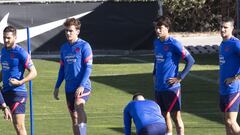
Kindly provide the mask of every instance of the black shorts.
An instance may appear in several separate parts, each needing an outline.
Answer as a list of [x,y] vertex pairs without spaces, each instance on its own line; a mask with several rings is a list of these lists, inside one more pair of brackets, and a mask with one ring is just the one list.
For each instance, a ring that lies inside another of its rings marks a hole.
[[180,88],[179,90],[173,91],[155,91],[155,98],[157,103],[160,107],[162,112],[173,112],[180,111],[181,109],[181,99]]
[[[74,106],[76,97],[75,98],[75,93],[66,93],[66,98],[67,104],[69,111],[73,112],[75,110]],[[84,89],[83,96],[79,97],[80,98],[85,100],[86,101],[87,101],[91,92],[92,91],[88,89]]]

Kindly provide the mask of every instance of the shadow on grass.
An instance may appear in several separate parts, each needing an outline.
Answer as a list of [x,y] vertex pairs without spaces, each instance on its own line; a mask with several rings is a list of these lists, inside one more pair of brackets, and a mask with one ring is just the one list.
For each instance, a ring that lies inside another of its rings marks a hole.
[[[131,56],[125,55],[127,56],[108,56],[94,57],[93,60],[93,64],[122,64],[143,63],[143,62],[146,63],[153,63],[154,59],[153,56],[149,55],[151,56]],[[60,60],[60,58],[42,58],[42,60],[50,61],[55,62],[59,62]]]
[[195,64],[204,65],[219,65],[219,57],[218,59],[219,55],[217,53],[215,54],[197,54],[193,55],[193,56],[195,60]]
[[[209,82],[208,80],[204,80],[204,77],[210,79],[207,75],[211,73],[217,74],[218,70],[214,70],[210,71],[194,71],[183,80],[182,85],[182,103],[183,111],[202,118],[218,123],[222,123],[222,116],[219,109],[218,104],[218,82],[214,83],[216,80],[213,76],[211,80],[214,82]],[[133,94],[139,92],[143,93],[147,99],[151,99],[154,100],[154,92],[153,87],[152,74],[148,73],[142,74],[131,74],[127,75],[105,76],[100,76],[92,77],[91,79],[96,82],[111,86],[126,92]],[[123,133],[123,129],[116,128],[112,129]],[[199,78],[195,76],[203,76]]]
[[[120,64],[137,63],[153,63],[154,61],[154,57],[153,55],[141,56],[133,56],[127,55],[125,56],[112,56],[94,57],[93,62],[93,64]],[[218,54],[195,54],[197,55],[193,55],[193,56],[195,60],[195,64],[202,65],[218,65],[219,60],[218,59]],[[42,59],[45,60],[50,61],[59,62],[59,58],[51,58],[47,59]]]
[[116,88],[127,92],[131,94],[133,94],[137,92],[140,92],[144,94],[146,98],[152,99],[153,97],[153,86],[152,79],[153,81],[151,74],[133,74],[129,75],[125,75],[107,76],[97,76],[91,77],[91,80],[96,82],[111,86]]

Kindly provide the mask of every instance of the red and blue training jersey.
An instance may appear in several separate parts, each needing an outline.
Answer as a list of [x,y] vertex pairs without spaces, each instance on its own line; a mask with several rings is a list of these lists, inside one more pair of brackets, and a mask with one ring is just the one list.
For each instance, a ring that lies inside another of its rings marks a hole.
[[27,90],[25,86],[25,84],[23,84],[19,86],[14,86],[9,83],[9,79],[12,78],[14,78],[18,80],[22,80],[24,77],[24,72],[26,68],[29,69],[33,64],[29,54],[21,47],[20,46],[16,44],[13,48],[10,49],[2,48],[1,53],[1,61],[2,71],[1,69],[2,74],[3,88],[2,92],[4,93],[5,92],[26,92]]
[[91,47],[90,46],[87,42],[81,39],[78,39],[75,43],[71,44],[68,42],[64,43],[60,51],[60,67],[58,77],[58,79],[56,83],[55,88],[59,88],[63,80],[65,79],[65,90],[67,93],[71,93],[75,92],[78,87],[82,86],[87,89],[91,90],[91,83],[89,78],[91,73],[92,67],[93,56]]
[[[154,47],[155,59],[153,75],[155,75],[155,90],[158,91],[170,90],[174,91],[179,89],[180,87],[180,83],[177,83],[173,85],[169,85],[168,82],[169,78],[178,77],[182,79],[185,77],[190,70],[195,61],[188,51],[187,51],[181,43],[172,37],[170,35],[166,40],[162,41],[158,38],[154,41]],[[181,59],[185,60],[186,64],[182,72],[180,74],[178,70],[179,68],[179,63]]]
[[130,135],[131,133],[131,120],[132,118],[134,122],[136,127],[137,133],[143,128],[148,125],[156,123],[161,123],[165,124],[165,120],[163,116],[161,115],[161,111],[159,105],[153,101],[149,100],[138,100],[136,101],[132,101],[125,107],[124,112],[124,125],[125,135]]
[[240,80],[236,80],[233,82],[229,84],[226,84],[224,81],[228,78],[233,77],[238,74],[240,74],[240,40],[234,37],[231,37],[230,39],[223,41],[222,42],[220,45],[219,54],[220,76],[220,95],[226,95],[240,91]]

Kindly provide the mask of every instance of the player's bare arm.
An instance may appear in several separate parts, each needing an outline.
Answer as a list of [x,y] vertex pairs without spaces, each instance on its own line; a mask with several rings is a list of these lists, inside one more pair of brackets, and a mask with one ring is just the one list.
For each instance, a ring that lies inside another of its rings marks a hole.
[[18,80],[14,78],[10,78],[9,81],[12,85],[18,86],[24,84],[24,83],[29,81],[33,79],[37,76],[37,72],[35,66],[34,65],[32,66],[28,69],[27,69],[29,72],[26,77],[25,76],[22,80]]
[[11,113],[9,109],[5,103],[3,103],[1,107],[2,110],[4,114],[4,119],[12,121],[12,117]]

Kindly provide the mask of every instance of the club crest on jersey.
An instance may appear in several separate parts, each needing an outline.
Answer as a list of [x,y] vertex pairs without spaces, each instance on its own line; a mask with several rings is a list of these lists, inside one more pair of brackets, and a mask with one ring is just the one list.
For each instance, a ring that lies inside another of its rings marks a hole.
[[224,46],[224,51],[227,52],[231,49],[230,48],[226,46],[225,48]]
[[12,59],[14,58],[14,54],[12,52],[10,55],[11,60]]
[[80,52],[80,48],[77,48],[75,49],[76,53]]
[[168,45],[164,45],[163,48],[164,51],[168,51],[169,50],[169,46]]

